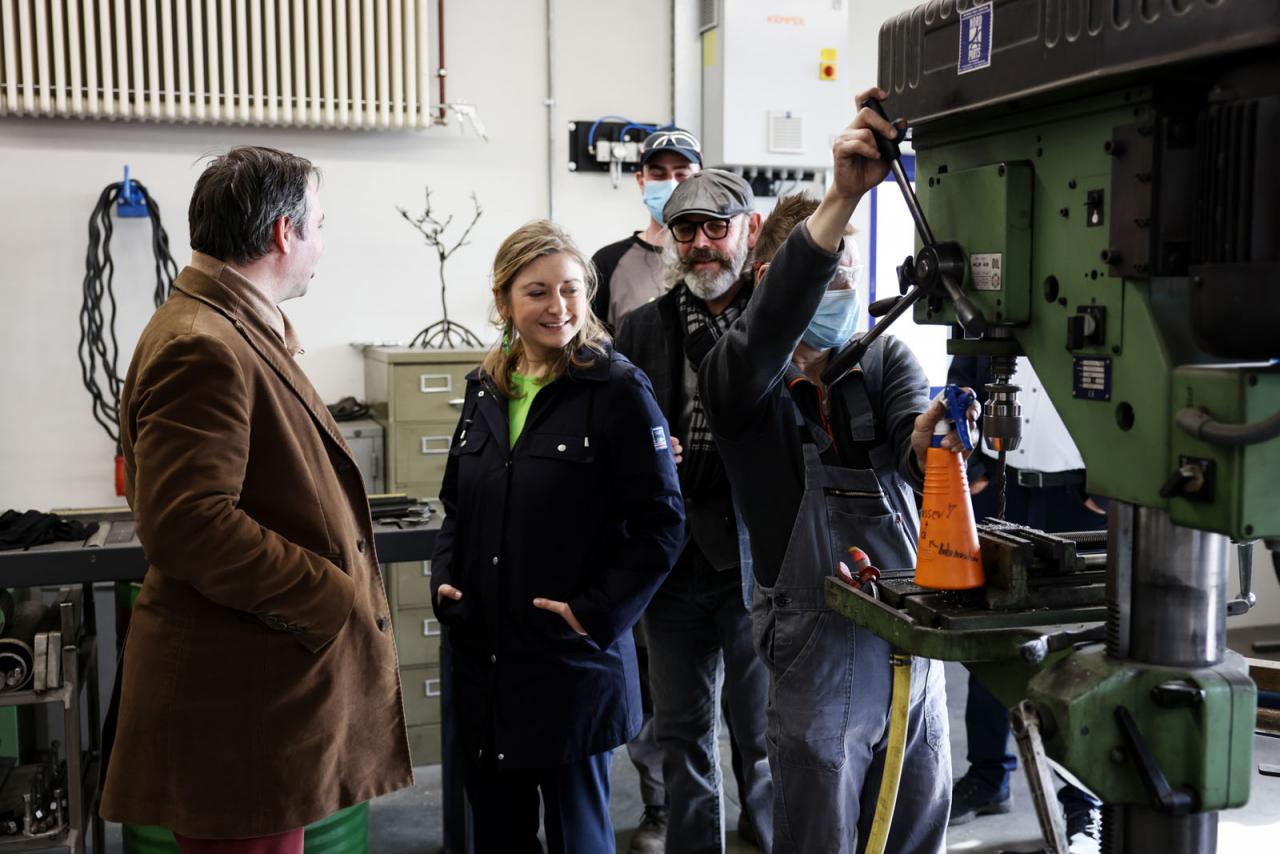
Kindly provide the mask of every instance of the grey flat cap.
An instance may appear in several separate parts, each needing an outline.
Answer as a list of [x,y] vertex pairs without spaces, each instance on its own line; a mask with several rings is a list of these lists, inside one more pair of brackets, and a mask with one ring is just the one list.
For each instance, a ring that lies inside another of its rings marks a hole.
[[724,220],[753,210],[754,195],[749,183],[739,175],[722,169],[708,168],[687,178],[677,186],[663,209],[663,220],[669,224],[681,216],[692,214],[700,214]]

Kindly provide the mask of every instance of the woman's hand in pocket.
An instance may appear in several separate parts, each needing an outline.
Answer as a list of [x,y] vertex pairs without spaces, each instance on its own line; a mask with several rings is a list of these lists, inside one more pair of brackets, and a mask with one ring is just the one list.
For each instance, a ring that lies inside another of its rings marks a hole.
[[446,583],[439,586],[437,593],[437,604],[443,604],[445,599],[460,601],[463,597],[463,592],[452,585]]
[[568,603],[539,597],[533,599],[533,605],[537,608],[553,612],[559,615],[569,626],[577,634],[586,636],[587,632],[577,619]]

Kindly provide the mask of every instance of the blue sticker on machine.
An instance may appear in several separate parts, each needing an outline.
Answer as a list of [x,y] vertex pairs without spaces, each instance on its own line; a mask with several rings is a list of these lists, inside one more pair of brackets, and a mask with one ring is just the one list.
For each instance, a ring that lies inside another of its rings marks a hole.
[[1074,356],[1073,395],[1077,399],[1107,401],[1111,400],[1111,359],[1106,357],[1087,356]]
[[990,2],[962,11],[960,18],[958,67],[957,73],[962,74],[988,67],[991,61],[993,17],[993,6]]

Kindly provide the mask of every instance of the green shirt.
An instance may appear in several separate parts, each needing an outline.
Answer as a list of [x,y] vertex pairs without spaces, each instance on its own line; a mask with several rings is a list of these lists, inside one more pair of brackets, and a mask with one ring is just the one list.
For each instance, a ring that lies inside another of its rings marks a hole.
[[521,396],[512,398],[509,402],[509,448],[513,448],[522,432],[535,395],[544,387],[546,380],[535,379],[512,371],[511,377],[512,387]]

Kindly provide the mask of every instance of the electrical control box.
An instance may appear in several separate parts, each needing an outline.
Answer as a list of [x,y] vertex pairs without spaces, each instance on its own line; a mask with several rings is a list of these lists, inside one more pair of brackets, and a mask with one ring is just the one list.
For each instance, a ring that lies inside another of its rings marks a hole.
[[852,115],[853,96],[841,64],[848,40],[849,0],[703,0],[701,10],[703,107],[702,134],[705,164],[773,174],[781,178],[830,167],[833,137]]

